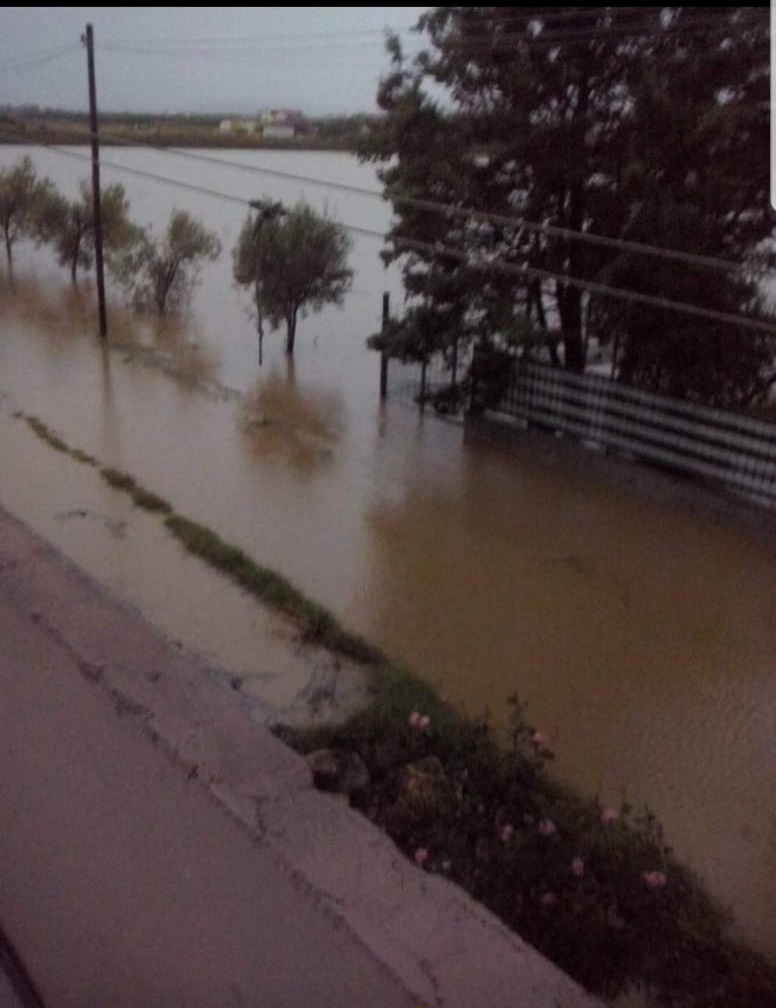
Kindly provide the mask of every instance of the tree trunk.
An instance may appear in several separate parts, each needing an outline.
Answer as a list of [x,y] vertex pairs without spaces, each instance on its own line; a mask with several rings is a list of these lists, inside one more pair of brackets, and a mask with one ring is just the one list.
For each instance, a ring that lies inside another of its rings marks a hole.
[[287,332],[286,346],[285,350],[287,355],[292,356],[294,352],[295,336],[296,332],[297,314],[295,309],[286,316]]
[[566,369],[579,372],[584,371],[585,359],[582,337],[582,317],[581,304],[582,292],[574,288],[558,291],[558,307],[561,323],[564,347],[564,360]]
[[8,275],[9,281],[13,284],[14,277],[13,276],[13,264],[12,243],[9,234],[6,232],[5,240],[8,266]]
[[74,242],[71,259],[71,279],[74,286],[77,282],[77,267],[80,250],[80,246],[82,234],[79,233]]

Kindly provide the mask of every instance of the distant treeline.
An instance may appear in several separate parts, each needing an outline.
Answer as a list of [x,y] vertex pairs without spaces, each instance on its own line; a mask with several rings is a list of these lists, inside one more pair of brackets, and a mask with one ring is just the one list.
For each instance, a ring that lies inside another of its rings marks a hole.
[[[235,116],[208,114],[158,114],[122,112],[100,114],[100,131],[103,143],[109,144],[112,138],[121,143],[131,142],[193,147],[325,150],[355,150],[359,140],[377,117],[365,114],[308,119],[292,138],[264,137],[261,133],[238,130],[227,132],[221,130],[221,122]],[[50,143],[73,145],[89,143],[89,116],[84,112],[44,109],[34,106],[0,106],[0,142],[10,144]]]

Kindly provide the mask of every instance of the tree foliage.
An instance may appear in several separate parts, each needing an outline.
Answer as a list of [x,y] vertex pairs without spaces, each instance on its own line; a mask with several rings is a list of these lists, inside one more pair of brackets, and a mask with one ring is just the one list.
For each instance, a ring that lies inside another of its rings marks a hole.
[[[60,264],[69,268],[72,280],[76,282],[78,269],[90,269],[93,263],[95,248],[95,223],[91,185],[83,180],[79,188],[79,196],[71,201],[51,188],[39,203],[36,213],[35,232],[38,240],[50,243]],[[101,191],[101,209],[103,244],[108,262],[140,237],[140,230],[129,220],[129,203],[123,186],[116,182]]]
[[[606,284],[725,312],[760,316],[764,309],[757,280],[770,261],[761,244],[772,236],[768,191],[769,52],[767,12],[751,8],[451,8],[433,8],[417,25],[428,36],[428,49],[408,63],[396,37],[389,40],[393,69],[381,84],[377,101],[385,114],[361,147],[362,158],[376,161],[396,214],[384,258],[401,261],[407,295],[431,308],[454,339],[499,341],[538,329],[547,334],[547,355],[571,369],[583,370],[591,336],[609,346],[615,376],[663,391],[722,404],[745,404],[761,399],[774,379],[774,341],[751,330],[591,293],[565,279]],[[727,259],[741,268],[723,272],[581,241],[569,234],[537,229],[531,223],[591,233]],[[460,212],[471,207],[493,215],[487,219]],[[435,211],[429,201],[451,208],[446,215]],[[493,259],[508,267],[497,272]]]
[[222,251],[218,237],[185,211],[173,210],[163,237],[158,240],[146,233],[141,234],[133,245],[113,262],[113,272],[129,291],[135,307],[144,311],[152,311],[162,315],[181,310],[185,305],[197,281],[202,262],[216,260]]
[[353,274],[346,264],[352,243],[341,225],[302,202],[287,211],[272,201],[260,200],[253,204],[256,214],[250,214],[245,221],[233,253],[233,273],[236,283],[252,287],[258,314],[260,331],[264,317],[275,330],[284,322],[286,327],[286,352],[293,355],[298,315],[309,310],[318,311],[326,304],[341,304],[351,284]]
[[9,273],[13,271],[13,246],[19,238],[34,236],[36,216],[40,206],[52,193],[52,184],[47,180],[39,180],[35,167],[30,157],[26,155],[18,164],[10,168],[0,170],[0,222],[3,230]]

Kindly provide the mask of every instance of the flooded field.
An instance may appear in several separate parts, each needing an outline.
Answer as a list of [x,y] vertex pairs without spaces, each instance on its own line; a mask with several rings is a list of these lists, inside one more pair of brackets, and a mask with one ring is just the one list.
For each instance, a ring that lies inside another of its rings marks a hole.
[[[378,398],[378,363],[363,342],[378,326],[383,290],[400,306],[399,278],[379,262],[380,241],[354,233],[354,289],[343,307],[300,321],[295,364],[284,359],[280,334],[265,338],[265,362],[258,368],[256,336],[246,297],[232,286],[230,255],[246,210],[234,203],[104,167],[103,180],[125,183],[135,219],[161,228],[173,205],[191,211],[221,236],[225,254],[204,272],[187,320],[159,323],[124,312],[114,291],[107,350],[96,341],[91,282],[74,289],[44,248],[19,247],[14,287],[0,279],[0,501],[170,634],[229,672],[245,676],[262,661],[256,643],[273,631],[245,598],[178,550],[155,519],[139,514],[87,468],[54,453],[11,415],[15,409],[38,416],[72,445],[132,475],[187,516],[212,527],[333,610],[349,628],[364,634],[438,685],[440,691],[475,714],[504,715],[506,697],[517,690],[532,720],[553,742],[559,776],[605,801],[647,803],[663,821],[669,842],[736,911],[745,935],[776,957],[776,546],[482,445],[463,443],[462,429]],[[248,199],[264,195],[292,202],[301,195],[350,225],[383,232],[389,213],[382,201],[227,165],[134,149],[105,151],[105,160]],[[344,155],[231,151],[216,157],[270,170],[378,190],[373,170]],[[72,194],[89,164],[49,150],[29,150],[39,169]],[[282,707],[294,692],[278,663],[267,684],[267,699]],[[0,166],[11,164],[24,152],[0,147]]]

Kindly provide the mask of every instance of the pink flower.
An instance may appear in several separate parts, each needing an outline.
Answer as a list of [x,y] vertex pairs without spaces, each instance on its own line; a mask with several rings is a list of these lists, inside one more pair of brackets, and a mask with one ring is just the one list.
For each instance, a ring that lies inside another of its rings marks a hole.
[[429,729],[430,723],[430,719],[428,715],[422,715],[418,722],[418,727],[421,731],[425,731]]
[[550,836],[556,833],[556,827],[552,820],[545,818],[538,823],[538,829],[541,835],[546,836]]
[[651,889],[657,889],[666,886],[667,878],[664,872],[658,871],[649,871],[643,873],[643,879],[647,887]]
[[514,828],[512,824],[508,823],[502,827],[501,832],[501,838],[502,842],[507,843],[513,838],[514,832]]
[[531,742],[537,751],[543,751],[546,747],[546,738],[540,731],[534,731],[530,739]]
[[408,722],[411,727],[417,728],[421,719],[421,715],[419,711],[415,710],[409,715]]
[[580,878],[584,875],[585,869],[585,861],[580,857],[575,857],[571,863],[571,869],[572,873],[575,877]]
[[557,897],[553,892],[549,891],[542,894],[540,898],[540,903],[545,909],[549,909],[553,907],[557,904]]
[[619,814],[613,807],[606,807],[603,811],[601,817],[601,821],[604,826],[608,826],[619,820]]
[[421,847],[415,850],[414,857],[415,863],[420,867],[422,867],[426,861],[428,857],[428,849]]

